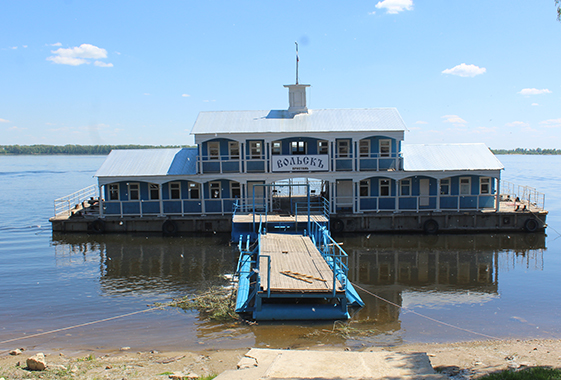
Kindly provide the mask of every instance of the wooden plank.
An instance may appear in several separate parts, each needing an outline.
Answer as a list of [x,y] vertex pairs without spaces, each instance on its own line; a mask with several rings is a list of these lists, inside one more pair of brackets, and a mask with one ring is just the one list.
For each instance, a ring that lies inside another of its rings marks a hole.
[[[268,262],[267,255],[271,258],[270,284],[271,292],[295,292],[306,293],[310,292],[331,293],[333,288],[333,272],[314,245],[308,236],[269,233],[261,236],[261,253],[260,262],[261,284],[263,290],[267,291]],[[301,274],[294,276],[285,275],[287,272]],[[341,285],[337,280],[336,285],[338,290]]]

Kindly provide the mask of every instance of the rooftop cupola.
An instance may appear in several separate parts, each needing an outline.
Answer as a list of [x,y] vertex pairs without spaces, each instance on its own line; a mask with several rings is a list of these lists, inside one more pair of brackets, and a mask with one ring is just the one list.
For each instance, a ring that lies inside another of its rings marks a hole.
[[306,87],[310,87],[310,85],[300,84],[295,84],[291,85],[285,85],[283,86],[289,89],[289,105],[288,112],[295,114],[304,113],[308,112],[306,101]]
[[306,113],[308,112],[306,101],[306,87],[310,87],[310,85],[299,84],[299,80],[298,69],[299,63],[298,44],[299,43],[295,42],[296,46],[296,81],[294,85],[285,85],[283,86],[289,89],[289,107],[288,112],[293,114]]

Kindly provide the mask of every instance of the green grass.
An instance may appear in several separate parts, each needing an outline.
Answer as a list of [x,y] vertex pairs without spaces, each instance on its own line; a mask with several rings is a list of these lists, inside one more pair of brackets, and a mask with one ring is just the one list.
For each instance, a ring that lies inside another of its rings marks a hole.
[[525,369],[516,371],[508,370],[497,373],[490,374],[479,378],[479,380],[561,380],[561,370],[557,369],[542,367],[531,367]]

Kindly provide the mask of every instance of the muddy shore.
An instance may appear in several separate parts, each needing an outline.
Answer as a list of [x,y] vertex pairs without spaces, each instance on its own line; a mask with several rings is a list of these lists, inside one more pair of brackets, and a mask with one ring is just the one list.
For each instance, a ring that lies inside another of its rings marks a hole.
[[[0,378],[11,379],[61,379],[65,378],[82,379],[102,378],[107,379],[167,379],[172,372],[202,376],[215,375],[229,369],[235,369],[239,361],[250,348],[243,349],[159,352],[132,352],[126,348],[108,352],[89,351],[69,353],[62,351],[45,352],[48,368],[44,371],[26,371],[26,359],[38,352],[24,350],[20,355],[11,355],[6,351],[0,353]],[[413,344],[391,347],[375,347],[365,348],[360,351],[426,352],[434,368],[454,379],[475,379],[484,374],[510,368],[520,368],[526,366],[549,366],[561,369],[561,340],[538,339],[532,340],[476,341],[441,344]]]

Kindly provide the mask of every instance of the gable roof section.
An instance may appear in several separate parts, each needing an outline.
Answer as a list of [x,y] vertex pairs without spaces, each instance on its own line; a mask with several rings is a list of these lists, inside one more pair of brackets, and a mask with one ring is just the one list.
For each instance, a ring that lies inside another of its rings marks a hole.
[[196,157],[198,152],[196,148],[175,148],[173,149],[144,149],[122,150],[112,150],[102,165],[95,174],[96,177],[127,177],[150,176],[181,175],[185,175],[196,174]]
[[502,164],[484,143],[475,143],[473,144],[403,144],[402,148],[404,167],[404,171],[418,171],[471,170],[500,170],[504,168]]
[[374,108],[372,109],[332,109],[310,110],[306,113],[292,114],[285,110],[233,111],[200,112],[191,132],[192,135],[205,134],[253,133],[335,132],[386,131],[403,131],[407,128],[396,108]]

